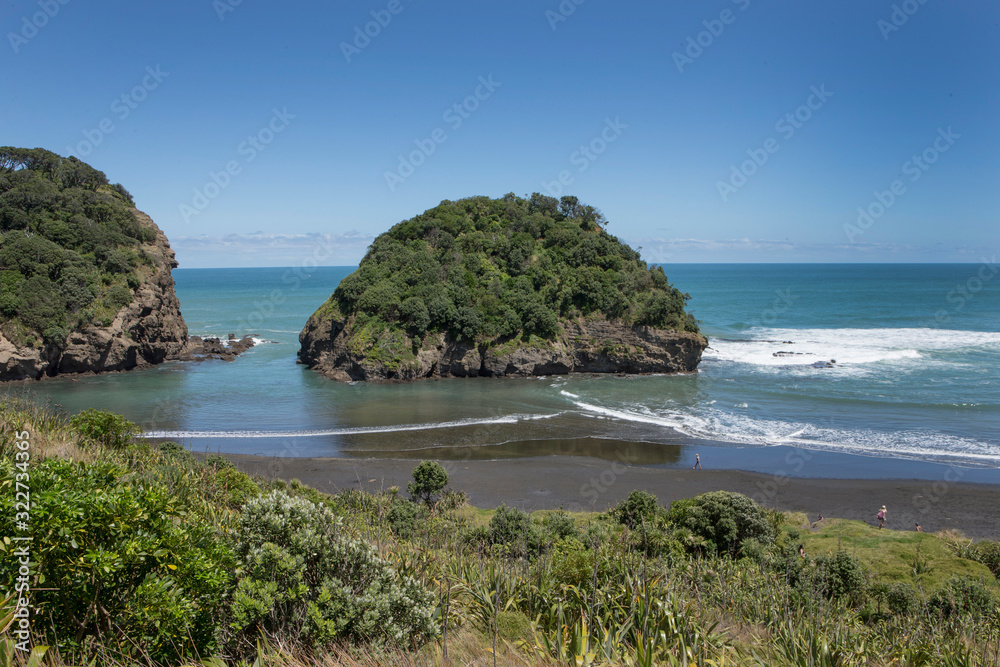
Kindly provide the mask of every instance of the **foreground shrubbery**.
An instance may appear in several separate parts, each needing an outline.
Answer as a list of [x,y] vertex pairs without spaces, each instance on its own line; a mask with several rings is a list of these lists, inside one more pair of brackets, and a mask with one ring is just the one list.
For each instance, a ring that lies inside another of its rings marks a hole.
[[[130,425],[96,412],[71,424],[45,411],[0,402],[0,446],[5,494],[14,481],[12,432],[30,429],[36,449],[31,469],[37,567],[34,573],[35,639],[53,645],[65,664],[188,664],[213,656],[231,662],[258,658],[260,664],[444,664],[485,664],[498,654],[501,664],[992,665],[1000,652],[999,584],[991,570],[998,545],[913,533],[915,549],[901,556],[911,569],[887,578],[850,540],[901,545],[901,534],[840,521],[815,534],[735,493],[712,493],[662,507],[652,495],[638,491],[604,514],[573,515],[560,511],[530,514],[504,505],[490,513],[463,505],[460,494],[445,491],[435,504],[418,492],[412,500],[351,490],[331,497],[297,483],[254,481],[217,456],[201,461],[179,446],[114,442],[113,433]],[[427,487],[442,493],[439,471],[417,466]],[[0,578],[13,582],[17,560],[3,557]],[[46,451],[69,451],[78,462],[43,457]],[[818,549],[826,531],[836,531],[835,548]],[[9,512],[0,517],[3,534],[15,534]]]

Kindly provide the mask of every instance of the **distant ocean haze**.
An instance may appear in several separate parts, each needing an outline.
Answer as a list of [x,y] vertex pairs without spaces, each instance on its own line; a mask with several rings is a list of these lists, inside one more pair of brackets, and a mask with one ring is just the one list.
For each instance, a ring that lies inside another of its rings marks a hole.
[[807,451],[947,462],[963,466],[1000,467],[1000,289],[995,264],[748,265],[681,264],[664,266],[671,283],[692,296],[689,306],[710,341],[697,374],[631,377],[579,375],[518,379],[457,379],[406,384],[342,384],[328,380],[295,362],[302,325],[353,267],[180,270],[174,272],[183,313],[192,334],[218,336],[254,334],[261,344],[232,362],[169,363],[150,370],[80,378],[60,378],[29,386],[29,391],[64,406],[71,413],[93,406],[122,412],[152,435],[178,440],[197,450],[287,456],[394,456],[436,458],[495,458],[563,453],[601,456],[606,442],[626,441],[633,462],[677,465],[679,447],[715,446],[747,457],[764,447],[781,445]]

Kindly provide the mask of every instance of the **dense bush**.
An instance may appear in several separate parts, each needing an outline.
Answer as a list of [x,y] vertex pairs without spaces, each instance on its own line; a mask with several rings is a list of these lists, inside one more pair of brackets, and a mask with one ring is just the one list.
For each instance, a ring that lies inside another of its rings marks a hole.
[[399,576],[368,544],[346,535],[339,521],[328,508],[278,491],[251,500],[244,506],[236,538],[236,551],[241,565],[230,611],[228,644],[233,651],[242,652],[252,649],[261,632],[280,641],[300,641],[315,648],[342,641],[385,643],[404,647],[423,642],[435,635],[433,597],[414,580]]
[[140,245],[155,241],[155,232],[137,222],[132,198],[121,185],[109,185],[106,175],[73,157],[63,158],[46,150],[0,147],[0,264],[3,268],[0,284],[0,317],[16,320],[51,343],[61,343],[69,327],[77,326],[78,318],[96,299],[100,306],[115,311],[132,301],[133,291],[139,284]]
[[491,519],[486,533],[488,544],[502,546],[509,555],[524,555],[536,552],[539,547],[539,534],[529,515],[522,510],[501,504],[497,509]]
[[577,537],[579,533],[573,518],[566,512],[560,509],[545,516],[543,521],[543,525],[547,533],[553,540],[557,540],[572,537]]
[[[32,525],[33,529],[32,557],[36,564],[37,588],[56,589],[57,594],[37,592],[33,598],[36,631],[66,654],[95,638],[126,656],[147,656],[168,663],[183,656],[206,655],[215,649],[215,621],[230,581],[234,557],[215,532],[190,517],[190,509],[169,488],[154,484],[133,484],[125,470],[112,463],[78,464],[49,458],[31,470]],[[17,572],[17,558],[5,557],[0,565],[0,577],[9,591]],[[0,514],[0,528],[5,536],[14,534],[11,511]],[[3,477],[14,477],[9,468]]]
[[996,577],[1000,580],[1000,542],[990,541],[982,541],[971,546],[970,553],[971,557],[987,566]]
[[986,586],[983,581],[965,576],[956,576],[948,580],[945,585],[928,599],[928,608],[932,611],[946,617],[962,614],[970,614],[979,615],[995,613],[1000,605],[1000,598],[994,590]]
[[732,556],[740,556],[742,544],[751,539],[766,546],[773,543],[777,532],[766,511],[745,495],[731,492],[720,491],[703,494],[691,499],[676,501],[671,504],[667,518],[673,525],[681,527],[702,538],[711,550]]
[[416,503],[403,500],[396,500],[391,506],[386,516],[390,528],[397,537],[404,539],[411,539],[416,531],[419,522],[426,518],[428,512],[424,506]]
[[70,424],[76,432],[93,442],[115,449],[125,448],[140,431],[136,425],[118,414],[107,411],[92,409],[88,409],[76,415],[70,419]]
[[409,483],[407,489],[413,498],[423,500],[428,506],[432,504],[434,497],[442,491],[447,485],[449,480],[447,472],[441,464],[433,461],[423,461],[412,471],[413,482]]
[[503,339],[518,335],[553,339],[560,333],[559,319],[599,314],[615,320],[697,332],[695,320],[683,310],[688,296],[670,285],[661,267],[648,267],[638,253],[602,229],[606,221],[597,209],[580,204],[575,197],[563,197],[561,201],[535,194],[528,200],[509,194],[499,199],[480,197],[445,202],[409,220],[403,221],[375,239],[357,270],[342,280],[326,304],[317,312],[332,317],[358,316],[360,330],[371,319],[418,338],[429,332],[443,332],[472,341]]
[[841,550],[833,554],[828,555],[824,554],[816,558],[814,574],[818,589],[828,597],[833,599],[845,598],[857,601],[860,597],[865,588],[867,580],[867,572],[862,564],[845,551]]
[[618,522],[633,529],[645,523],[652,523],[660,509],[657,498],[651,493],[634,489],[627,497],[611,511]]

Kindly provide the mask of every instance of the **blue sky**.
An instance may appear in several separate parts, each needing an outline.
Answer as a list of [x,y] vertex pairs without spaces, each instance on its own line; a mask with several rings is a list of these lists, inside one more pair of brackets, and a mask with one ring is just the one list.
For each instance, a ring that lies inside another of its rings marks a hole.
[[310,257],[324,264],[355,264],[375,234],[448,198],[564,191],[604,210],[613,232],[655,262],[910,261],[982,261],[1000,246],[1000,131],[1000,6],[979,2],[865,0],[830,3],[766,3],[761,0],[618,3],[584,0],[487,3],[399,0],[332,3],[207,0],[158,3],[6,0],[0,13],[0,143],[75,154],[124,184],[170,238],[182,267],[297,265]]

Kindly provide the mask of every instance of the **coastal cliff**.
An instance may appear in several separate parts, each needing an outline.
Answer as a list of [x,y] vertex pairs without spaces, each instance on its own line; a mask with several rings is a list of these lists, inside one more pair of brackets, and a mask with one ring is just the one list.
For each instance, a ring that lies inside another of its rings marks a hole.
[[550,375],[570,373],[662,373],[689,372],[696,369],[706,344],[705,338],[697,333],[664,330],[646,326],[632,327],[599,319],[582,319],[562,322],[562,331],[555,340],[531,338],[527,341],[511,338],[477,344],[452,338],[444,333],[433,334],[421,341],[404,337],[395,351],[389,349],[389,355],[369,355],[352,351],[352,322],[312,316],[300,337],[300,360],[325,376],[338,381],[405,381],[437,377],[493,377]]
[[569,196],[558,200],[536,194],[526,200],[510,194],[500,199],[477,197],[442,204],[378,236],[356,272],[344,278],[329,299],[310,318],[300,335],[299,361],[330,378],[342,381],[406,381],[434,377],[527,376],[572,373],[670,373],[695,371],[707,342],[683,306],[689,297],[670,285],[661,267],[649,267],[636,252],[603,230],[607,222],[599,211]]
[[45,376],[76,373],[120,371],[151,366],[179,356],[185,349],[188,339],[187,328],[180,311],[180,305],[175,293],[171,271],[177,264],[166,237],[147,215],[133,208],[133,214],[140,225],[151,232],[153,240],[140,246],[148,262],[143,273],[145,278],[131,293],[131,301],[101,321],[94,319],[84,322],[67,333],[66,338],[46,341],[21,331],[20,344],[6,337],[0,327],[0,380],[38,379]]

